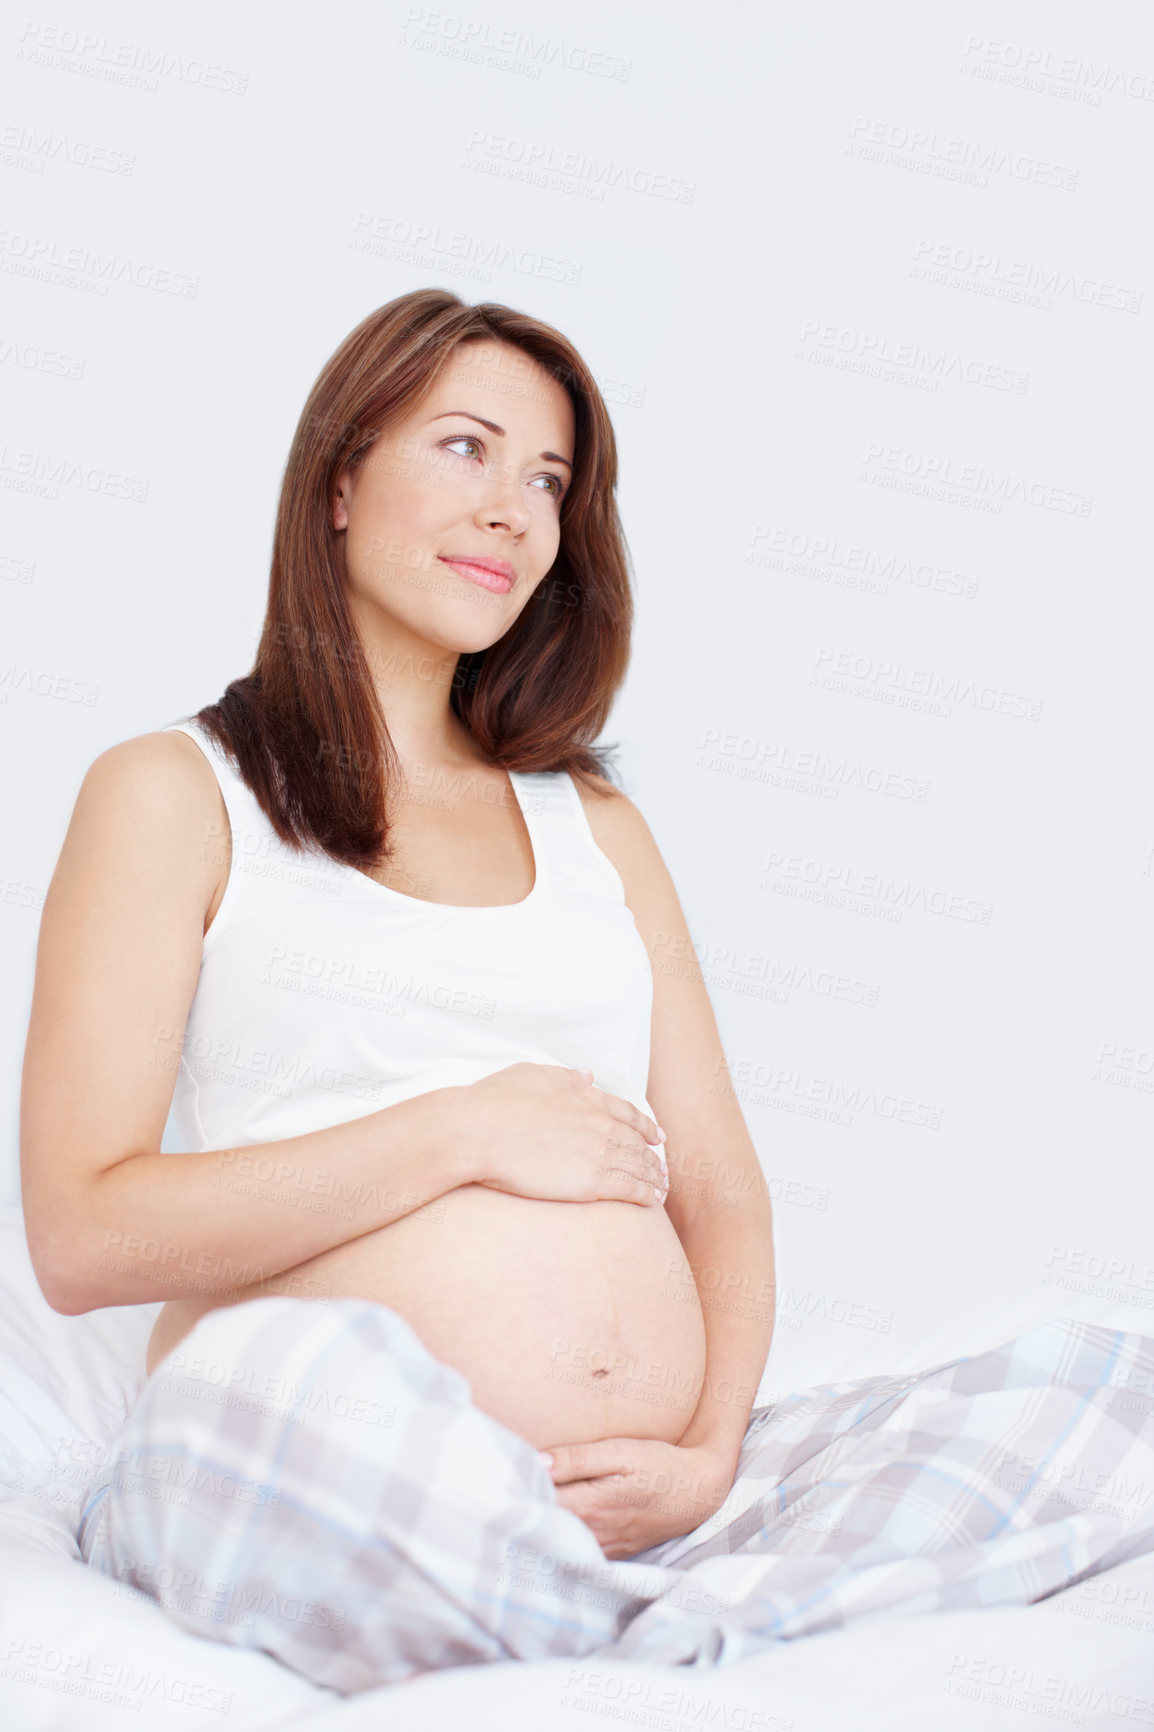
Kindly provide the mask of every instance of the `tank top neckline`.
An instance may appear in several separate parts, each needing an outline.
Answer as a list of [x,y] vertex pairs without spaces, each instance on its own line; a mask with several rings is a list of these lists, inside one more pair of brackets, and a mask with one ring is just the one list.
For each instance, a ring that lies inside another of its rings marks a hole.
[[534,867],[534,882],[527,896],[512,904],[451,904],[408,895],[381,883],[363,871],[344,862],[332,862],[387,897],[418,908],[425,907],[444,913],[482,914],[510,912],[524,908],[541,900],[547,874],[546,851],[541,844],[535,821],[527,808],[520,783],[521,772],[506,769],[514,794],[528,832]]
[[[522,784],[525,773],[506,769],[514,794],[528,832],[534,867],[534,882],[527,896],[511,904],[452,904],[409,895],[386,886],[359,869],[318,849],[329,867],[350,876],[384,897],[417,909],[426,908],[442,914],[489,914],[510,913],[543,902],[549,876],[548,855],[535,820],[526,802]],[[260,806],[253,793],[214,739],[193,717],[186,722],[168,724],[173,731],[191,732],[197,743],[207,749],[253,804]],[[580,798],[574,782],[567,772],[561,772],[569,786],[571,799],[580,807]],[[205,936],[206,942],[216,927],[221,908]],[[268,821],[262,810],[261,816],[267,826]],[[230,868],[229,887],[234,879]]]

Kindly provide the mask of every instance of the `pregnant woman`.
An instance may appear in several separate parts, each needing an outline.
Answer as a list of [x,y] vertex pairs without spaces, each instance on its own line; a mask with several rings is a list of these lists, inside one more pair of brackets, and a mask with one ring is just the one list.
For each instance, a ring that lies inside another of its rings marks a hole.
[[86,775],[44,908],[24,1078],[22,1176],[29,1249],[46,1298],[61,1313],[161,1301],[137,1397],[80,1509],[77,1544],[90,1567],[148,1594],[187,1630],[263,1652],[345,1694],[453,1665],[598,1653],[677,1666],[724,1661],[859,1617],[1032,1602],[1154,1546],[1145,1505],[1118,1507],[1093,1487],[1154,1484],[1154,1338],[1057,1318],[989,1351],[913,1373],[795,1391],[753,1411],[774,1322],[771,1211],[673,885],[641,814],[603,776],[594,746],[627,662],[630,610],[609,419],[588,369],[558,333],[511,310],[426,290],[381,307],[350,335],[320,373],[290,451],[277,520],[267,615],[253,671],[201,712],[103,752]]
[[[45,904],[24,1075],[21,1171],[30,1250],[46,1298],[61,1313],[162,1301],[115,1473],[91,1497],[79,1538],[88,1561],[149,1591],[192,1628],[260,1646],[341,1689],[461,1660],[586,1649],[628,1614],[628,1594],[569,1595],[545,1581],[519,1635],[509,1573],[489,1567],[532,1538],[571,1562],[635,1559],[707,1521],[731,1489],[773,1330],[771,1204],[728,1074],[708,996],[693,956],[677,893],[641,813],[605,777],[595,742],[627,667],[631,610],[610,419],[588,368],[562,335],[524,314],[432,290],[405,295],[367,317],[327,362],[304,408],[282,481],[266,617],[253,670],[195,716],[109,748],[87,771]],[[293,1546],[318,1614],[226,1615],[245,1581],[276,1578]],[[452,1623],[453,1573],[485,1554],[485,1590],[460,1629]],[[356,1577],[371,1552],[392,1582],[409,1570],[408,1611],[391,1601],[368,1630],[356,1605],[385,1606],[380,1578]],[[176,1485],[165,1465],[200,1452],[205,1483]],[[385,1503],[417,1478],[422,1509]],[[349,1503],[363,1525],[346,1547]]]

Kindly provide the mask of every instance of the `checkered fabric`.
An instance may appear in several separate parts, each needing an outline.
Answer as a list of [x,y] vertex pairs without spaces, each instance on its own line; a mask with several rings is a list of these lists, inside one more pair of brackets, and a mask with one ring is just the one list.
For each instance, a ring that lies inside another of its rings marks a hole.
[[1059,1319],[992,1350],[907,1376],[867,1378],[804,1390],[753,1410],[728,1500],[698,1529],[623,1561],[608,1561],[587,1525],[561,1505],[532,1445],[473,1406],[468,1380],[433,1357],[397,1311],[359,1298],[318,1303],[278,1295],[208,1312],[149,1377],[84,1502],[78,1539],[87,1563],[155,1598],[178,1624],[198,1634],[262,1650],[321,1685],[349,1694],[431,1670],[495,1660],[598,1656],[706,1668],[863,1617],[1032,1602],[1154,1546],[1154,1338]]

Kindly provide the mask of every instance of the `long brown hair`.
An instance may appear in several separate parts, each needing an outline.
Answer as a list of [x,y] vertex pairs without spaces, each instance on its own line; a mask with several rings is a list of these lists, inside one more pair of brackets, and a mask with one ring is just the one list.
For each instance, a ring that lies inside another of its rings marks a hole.
[[315,847],[352,866],[367,867],[387,853],[389,792],[399,767],[366,656],[348,612],[340,531],[332,526],[331,509],[338,476],[359,467],[380,435],[421,400],[461,342],[494,338],[529,355],[567,390],[575,415],[574,474],[561,508],[559,551],[553,566],[508,632],[489,648],[460,655],[450,691],[450,705],[489,762],[511,770],[606,774],[607,748],[594,746],[627,668],[633,611],[625,545],[616,504],[617,456],[611,421],[593,376],[570,342],[554,328],[499,303],[466,304],[447,290],[425,289],[400,296],[372,313],[347,336],[322,369],[303,409],[288,457],[277,512],[266,615],[253,668],[196,716],[231,758],[284,843]]

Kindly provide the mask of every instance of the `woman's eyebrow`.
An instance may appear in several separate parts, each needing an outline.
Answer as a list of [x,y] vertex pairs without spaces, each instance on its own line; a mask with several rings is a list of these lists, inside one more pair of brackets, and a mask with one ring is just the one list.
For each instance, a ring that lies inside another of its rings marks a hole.
[[[429,418],[433,420],[444,418],[465,417],[476,421],[487,429],[501,437],[505,436],[505,430],[496,424],[471,412],[465,411],[448,411]],[[539,454],[544,459],[558,462],[563,464],[572,471],[572,464],[565,458],[559,454],[549,451],[545,451]]]

